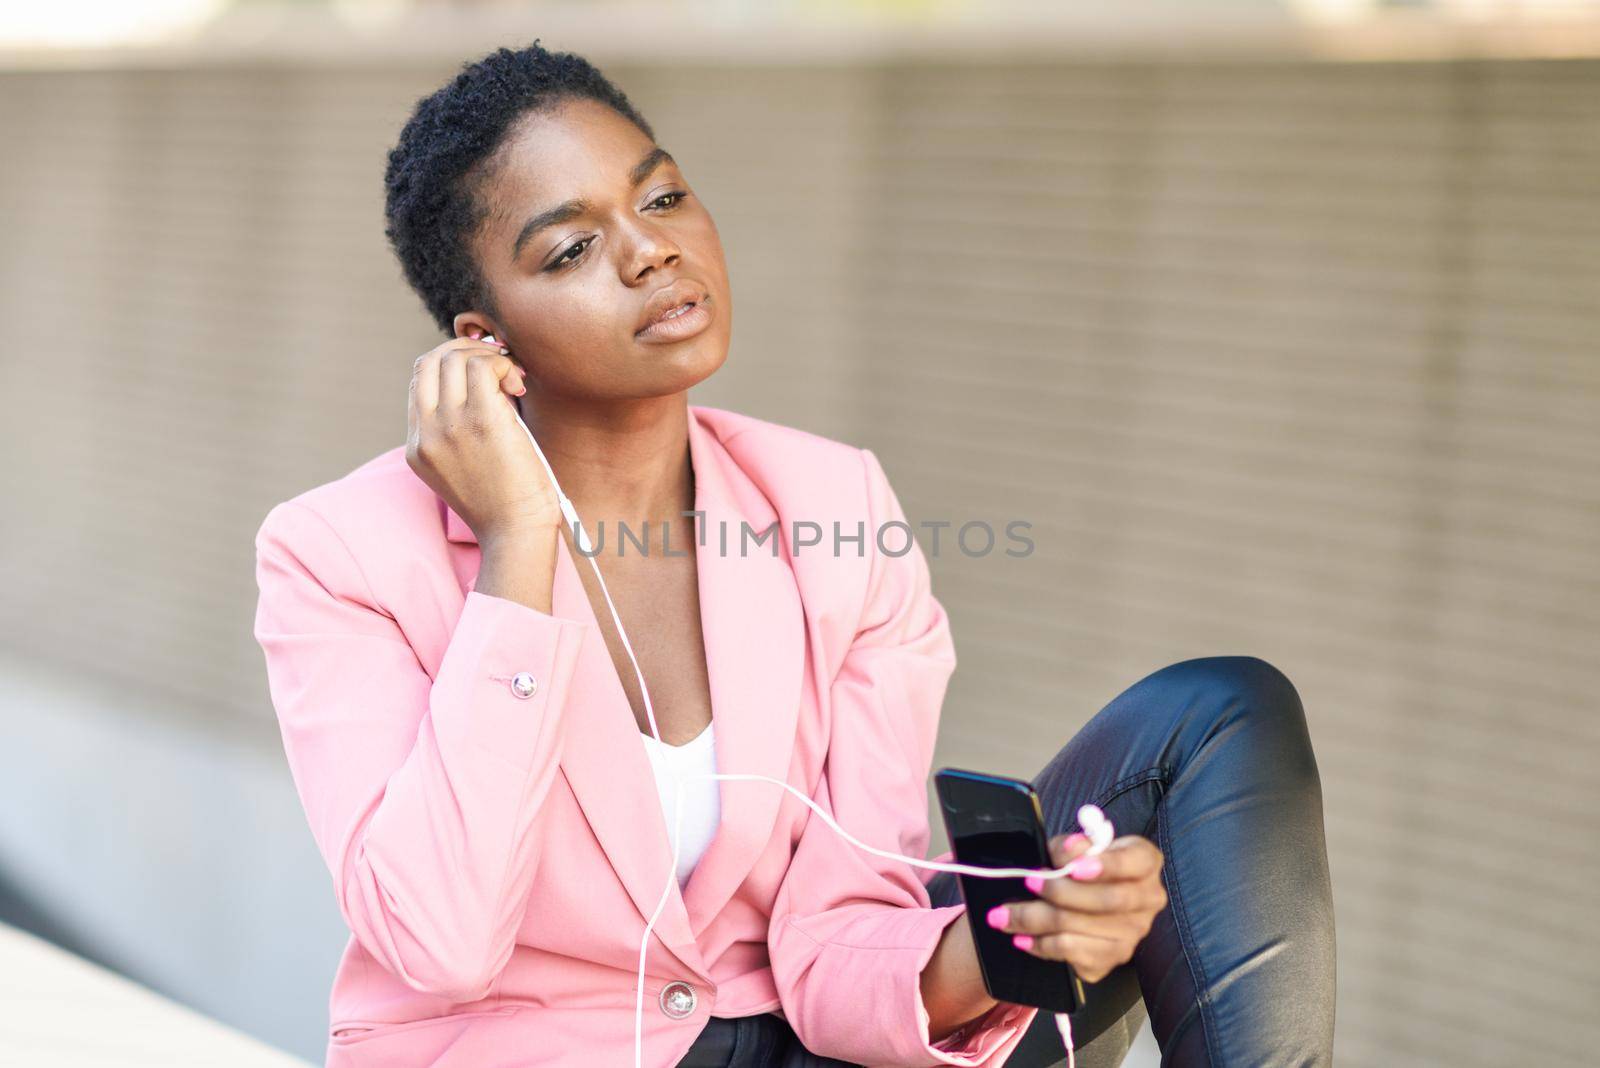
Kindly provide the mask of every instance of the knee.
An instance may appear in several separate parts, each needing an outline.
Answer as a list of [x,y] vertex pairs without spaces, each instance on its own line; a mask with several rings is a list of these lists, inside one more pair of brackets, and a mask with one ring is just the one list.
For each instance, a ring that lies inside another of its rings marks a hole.
[[1298,691],[1286,674],[1267,660],[1249,655],[1203,657],[1185,662],[1191,670],[1237,697],[1242,702],[1256,708],[1286,711],[1303,716],[1303,709]]
[[1278,763],[1283,772],[1317,777],[1303,704],[1295,686],[1282,670],[1262,658],[1245,655],[1200,657],[1175,663],[1157,672],[1188,696],[1177,704],[1190,726],[1210,736],[1238,735],[1263,757]]

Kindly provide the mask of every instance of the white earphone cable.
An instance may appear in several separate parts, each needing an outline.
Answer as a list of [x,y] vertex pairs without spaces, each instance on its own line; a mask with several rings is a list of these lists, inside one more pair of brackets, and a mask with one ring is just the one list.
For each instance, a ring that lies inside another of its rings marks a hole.
[[641,671],[618,613],[594,556],[593,544],[582,525],[573,503],[561,489],[551,466],[530,431],[513,404],[513,411],[534,449],[555,491],[560,509],[573,533],[574,539],[596,575],[618,633],[636,673],[652,736],[660,741],[660,734],[647,688]]
[[[635,998],[634,1068],[643,1068],[643,1008],[648,944],[655,925],[672,893],[680,851],[681,819],[685,783],[692,780],[759,781],[775,784],[796,797],[836,833],[858,849],[886,859],[898,860],[923,869],[989,878],[1037,876],[1050,879],[1066,874],[1071,864],[1054,869],[991,868],[914,858],[869,845],[850,834],[813,800],[788,783],[769,776],[746,773],[699,773],[687,776],[672,773],[677,787],[674,798],[672,855],[662,893],[647,922],[641,939]],[[596,576],[622,643],[636,674],[651,733],[658,742],[662,741],[645,680],[573,503],[561,489],[549,462],[513,404],[513,411],[547,474],[565,519]],[[1095,805],[1083,805],[1078,812],[1079,824],[1091,838],[1091,846],[1082,856],[1098,854],[1109,845],[1114,833],[1110,822]],[[1075,1067],[1074,1045],[1068,1013],[1053,1014],[1068,1058],[1068,1068]]]

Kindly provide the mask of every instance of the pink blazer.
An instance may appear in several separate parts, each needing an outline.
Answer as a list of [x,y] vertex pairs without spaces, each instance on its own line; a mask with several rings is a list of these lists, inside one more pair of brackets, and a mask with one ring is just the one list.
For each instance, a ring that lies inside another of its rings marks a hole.
[[[560,545],[550,614],[473,589],[481,557],[471,528],[408,468],[402,445],[270,509],[255,539],[259,596],[255,623],[291,773],[351,932],[330,996],[329,1068],[423,1066],[619,1066],[631,1064],[639,941],[670,872],[670,848],[648,756],[576,568],[589,564]],[[696,557],[719,770],[763,773],[793,783],[865,842],[920,858],[929,843],[926,790],[943,696],[956,661],[946,613],[932,594],[925,556],[908,534],[901,508],[873,452],[748,416],[691,404],[688,441],[706,540]],[[773,783],[720,782],[723,823],[685,888],[673,891],[649,943],[644,1026],[645,1064],[674,1066],[710,1017],[780,1011],[811,1051],[864,1065],[1001,1065],[1037,1010],[1005,1004],[946,1040],[930,1045],[918,974],[961,906],[930,908],[923,870],[858,851]],[[782,538],[740,550],[741,522],[759,535],[779,521]],[[793,523],[819,525],[822,543],[795,549]],[[599,565],[615,553],[611,529]]]

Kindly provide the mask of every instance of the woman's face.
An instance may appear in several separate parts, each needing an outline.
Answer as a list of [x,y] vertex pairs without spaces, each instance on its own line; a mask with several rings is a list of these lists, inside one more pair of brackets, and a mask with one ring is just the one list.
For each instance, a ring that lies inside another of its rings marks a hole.
[[[502,313],[497,321],[482,310],[462,312],[454,319],[457,337],[484,331],[504,342],[527,375],[529,391],[586,400],[636,399],[681,392],[712,374],[725,360],[731,336],[731,302],[721,241],[710,213],[689,187],[677,165],[632,123],[601,103],[583,99],[565,102],[548,114],[527,115],[508,137],[502,162],[480,189],[490,211],[474,240],[473,253]],[[679,328],[706,325],[691,337],[639,333],[650,311],[670,296],[663,291],[675,284],[697,304]]]

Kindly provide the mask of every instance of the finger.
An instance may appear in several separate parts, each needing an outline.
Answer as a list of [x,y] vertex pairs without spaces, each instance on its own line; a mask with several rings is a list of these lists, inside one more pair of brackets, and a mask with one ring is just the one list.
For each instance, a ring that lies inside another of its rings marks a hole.
[[506,343],[492,334],[486,332],[481,328],[473,328],[468,335],[452,339],[453,342],[472,342],[487,345],[503,353],[508,353],[509,349]]
[[1062,909],[1044,900],[1011,903],[991,909],[986,919],[990,926],[1005,933],[1042,935],[1071,929],[1084,932],[1112,930],[1129,915],[1122,912],[1093,912]]
[[[508,355],[503,347],[469,338],[455,338],[440,347],[441,360],[458,359],[465,360],[475,356],[494,357],[497,378],[503,378],[506,371],[518,367]],[[461,379],[462,391],[459,402],[464,404],[466,400],[466,378],[463,372]],[[441,375],[441,388],[448,379]],[[441,404],[447,400],[441,395]]]
[[449,351],[455,349],[484,349],[501,354],[505,354],[509,351],[506,345],[497,340],[490,340],[492,336],[476,337],[465,336],[452,338],[442,343],[438,348],[443,351]]
[[[480,328],[474,328],[473,332],[466,337],[453,339],[453,343],[466,343],[468,347],[465,351],[476,352],[480,346],[491,353],[509,357],[510,349],[506,344]],[[508,380],[503,370],[499,375],[503,391],[509,394],[517,395],[517,389],[521,382],[521,368],[513,362],[509,365],[517,371],[516,376]]]
[[1132,958],[1132,947],[1124,942],[1072,934],[1053,934],[1013,943],[1020,949],[1042,959],[1069,962],[1084,980],[1096,983],[1121,964]]
[[1040,936],[1056,933],[1073,933],[1091,936],[1136,941],[1148,933],[1153,913],[1149,911],[1100,913],[1057,908],[1045,901],[1014,903],[1007,906],[1007,920],[999,929],[1007,933]]
[[1164,858],[1153,842],[1139,836],[1130,835],[1115,840],[1100,854],[1079,859],[1072,866],[1067,875],[1075,879],[1106,881],[1142,880],[1151,877],[1160,871]]
[[505,354],[506,350],[501,350],[493,366],[498,388],[509,396],[521,396],[527,392],[525,371],[518,362]]
[[449,346],[441,355],[439,371],[439,393],[438,410],[441,415],[458,415],[465,406],[467,398],[466,349],[460,346]]
[[1090,838],[1080,832],[1055,836],[1048,843],[1053,866],[1060,868],[1073,859],[1083,854],[1091,845]]
[[466,357],[467,405],[471,407],[499,403],[498,397],[503,397],[509,402],[514,389],[504,388],[503,384],[508,376],[514,383],[517,376],[512,373],[512,361],[506,356],[476,352]]
[[442,351],[446,353],[453,353],[457,352],[467,355],[480,354],[503,358],[507,361],[505,366],[516,367],[515,361],[510,358],[506,349],[502,346],[469,339],[456,339],[442,347]]
[[438,403],[438,363],[441,355],[437,349],[422,355],[415,361],[411,387],[416,416],[431,416],[436,410]]
[[1098,880],[1086,881],[1066,877],[1045,881],[1038,892],[1040,899],[1055,907],[1093,913],[1144,912],[1156,913],[1167,906],[1166,890],[1158,877],[1152,876],[1139,880],[1108,881]]
[[1166,894],[1158,878],[1133,881],[1081,881],[1065,877],[1044,880],[1036,892],[1040,899],[1037,903],[1049,907],[1093,913],[1158,912],[1166,906]]
[[414,445],[420,442],[421,418],[418,411],[417,390],[417,377],[414,373],[410,381],[408,389],[407,430],[408,462],[413,454]]
[[505,349],[493,349],[488,355],[488,365],[491,369],[494,388],[509,395],[521,395],[526,392],[525,377],[522,367],[513,359],[507,355]]

